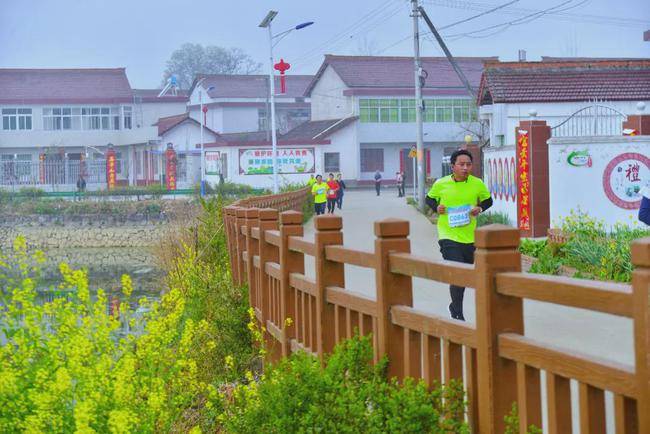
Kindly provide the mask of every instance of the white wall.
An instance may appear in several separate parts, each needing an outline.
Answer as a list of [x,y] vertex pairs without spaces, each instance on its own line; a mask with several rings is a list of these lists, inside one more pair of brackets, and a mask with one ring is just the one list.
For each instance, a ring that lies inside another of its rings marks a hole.
[[258,107],[223,107],[223,129],[219,132],[226,133],[230,133],[245,132],[258,131],[259,127],[259,122]]
[[351,115],[355,110],[352,97],[343,96],[343,90],[349,89],[342,80],[330,66],[328,66],[314,87],[311,93],[311,120],[323,120],[344,118]]
[[[413,146],[413,142],[406,142],[398,143],[361,143],[360,149],[375,149],[379,148],[383,149],[384,161],[384,169],[381,173],[384,180],[391,180],[395,179],[395,173],[400,170],[400,152],[405,149],[409,149]],[[449,144],[433,143],[425,143],[424,147],[430,154],[430,173],[426,177],[439,178],[442,173],[442,168],[441,163],[444,152],[444,147]],[[360,172],[360,180],[373,180],[375,172]],[[412,160],[408,159],[402,163],[406,165],[412,164]]]
[[512,225],[516,225],[517,221],[517,208],[516,203],[517,197],[516,160],[515,156],[516,150],[514,146],[493,148],[489,147],[484,149],[483,161],[484,173],[484,181],[491,193],[493,200],[493,205],[488,212],[498,212],[505,213],[508,217]]
[[[594,217],[605,220],[606,224],[611,225],[621,222],[629,224],[637,221],[638,209],[625,209],[614,204],[606,194],[604,185],[611,180],[605,176],[605,169],[612,160],[623,153],[637,153],[650,159],[650,136],[615,137],[582,137],[578,143],[576,138],[557,138],[549,140],[550,215],[552,226],[556,226],[561,217],[566,217],[572,210],[582,209]],[[572,151],[587,151],[592,161],[591,167],[585,166],[575,167],[568,164],[567,159]],[[650,185],[650,167],[640,164],[641,168],[640,172],[641,180],[637,183],[622,182],[623,187],[636,184]],[[624,172],[614,175],[615,182],[623,180]],[[640,196],[633,195],[629,201],[640,200]]]

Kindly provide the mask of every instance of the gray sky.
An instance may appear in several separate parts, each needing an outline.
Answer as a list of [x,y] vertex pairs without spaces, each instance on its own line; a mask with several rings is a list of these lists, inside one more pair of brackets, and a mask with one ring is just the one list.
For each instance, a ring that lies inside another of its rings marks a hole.
[[[276,47],[276,58],[283,57],[293,66],[289,73],[315,73],[324,54],[358,54],[413,55],[412,38],[406,38],[412,30],[408,0],[189,0],[183,1],[155,0],[4,0],[0,12],[0,67],[126,67],[132,87],[159,87],[166,61],[174,50],[186,42],[241,48],[264,65],[265,71],[268,64],[268,42],[265,30],[256,27],[270,8],[280,11],[274,22],[274,31],[278,32],[304,21],[316,21],[315,25],[289,35]],[[650,42],[643,42],[642,33],[650,28],[650,0],[520,0],[506,8],[445,30],[443,34],[465,36],[449,38],[449,47],[455,56],[498,56],[503,60],[516,60],[518,48],[527,50],[529,60],[537,60],[541,56],[650,57]],[[457,1],[453,0],[421,0],[436,26],[441,27],[477,14],[489,7],[506,3],[512,0]],[[519,21],[530,13],[559,5],[558,14],[545,14],[527,24],[498,27],[469,35],[465,33],[506,22]],[[426,37],[422,42],[422,55],[439,56],[442,51]]]

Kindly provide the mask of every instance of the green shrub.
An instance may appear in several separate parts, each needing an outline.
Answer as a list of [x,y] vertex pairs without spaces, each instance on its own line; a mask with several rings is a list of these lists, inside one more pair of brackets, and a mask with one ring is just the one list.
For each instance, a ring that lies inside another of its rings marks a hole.
[[[519,421],[518,408],[516,403],[512,403],[511,412],[504,417],[505,425],[506,423],[504,434],[520,434],[519,425]],[[534,425],[530,425],[526,431],[526,434],[542,434],[543,431],[538,427]]]
[[401,384],[385,378],[386,361],[373,366],[370,337],[357,337],[338,345],[322,367],[318,359],[304,353],[298,353],[268,368],[258,382],[251,375],[247,384],[238,385],[224,404],[225,411],[221,418],[225,432],[240,433],[273,432],[278,433],[315,432],[382,433],[387,432],[418,433],[422,432],[439,433],[468,433],[468,428],[462,418],[465,406],[462,386],[455,383],[429,391],[425,383],[407,379]]
[[590,276],[597,279],[625,282],[630,282],[633,268],[631,261],[630,245],[633,240],[650,235],[650,231],[644,228],[618,223],[608,230],[603,221],[591,217],[586,213],[579,210],[577,212],[571,211],[570,215],[561,221],[561,230],[568,236],[568,240],[560,249],[558,254],[563,257],[564,263],[579,270],[585,278]]
[[542,240],[538,240],[526,238],[521,238],[520,245],[519,249],[522,254],[537,258],[546,247],[548,242],[544,239]]
[[539,251],[536,262],[535,260],[530,268],[529,272],[534,273],[540,274],[557,275],[560,273],[562,262],[558,257],[554,256],[552,250],[547,244],[544,248]]
[[505,225],[512,226],[512,222],[509,219],[508,214],[501,212],[486,212],[478,215],[477,220],[477,227],[485,226],[491,224],[501,224]]

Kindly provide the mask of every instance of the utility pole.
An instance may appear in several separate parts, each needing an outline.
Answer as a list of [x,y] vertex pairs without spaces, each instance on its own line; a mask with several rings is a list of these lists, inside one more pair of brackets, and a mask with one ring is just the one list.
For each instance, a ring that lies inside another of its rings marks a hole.
[[423,134],[423,111],[422,88],[423,75],[422,70],[420,56],[419,27],[419,11],[418,0],[411,0],[412,8],[414,47],[414,69],[416,109],[416,138],[417,180],[418,190],[417,199],[420,210],[424,211],[425,207],[425,172]]

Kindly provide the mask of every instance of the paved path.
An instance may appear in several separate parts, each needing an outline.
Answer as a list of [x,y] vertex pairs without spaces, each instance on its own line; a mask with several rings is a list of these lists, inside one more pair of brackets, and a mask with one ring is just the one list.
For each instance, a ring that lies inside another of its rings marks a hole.
[[[525,335],[547,343],[634,366],[632,321],[624,318],[578,309],[531,301],[524,301]],[[336,212],[343,217],[344,244],[355,249],[373,250],[374,237],[372,222],[391,217],[405,219],[410,222],[410,234],[412,253],[436,259],[441,259],[437,244],[436,228],[423,216],[401,198],[397,198],[394,190],[385,191],[380,198],[371,190],[346,191],[342,210]],[[414,279],[414,303],[416,308],[426,311],[446,315],[449,301],[448,286],[440,283],[421,279]],[[346,288],[375,298],[374,273],[370,270],[346,265],[345,276]],[[465,316],[469,322],[475,323],[474,289],[467,289],[465,297]],[[305,237],[313,238],[313,220],[305,227]],[[313,261],[306,262],[308,273],[313,273]],[[611,409],[611,397],[608,403]]]

